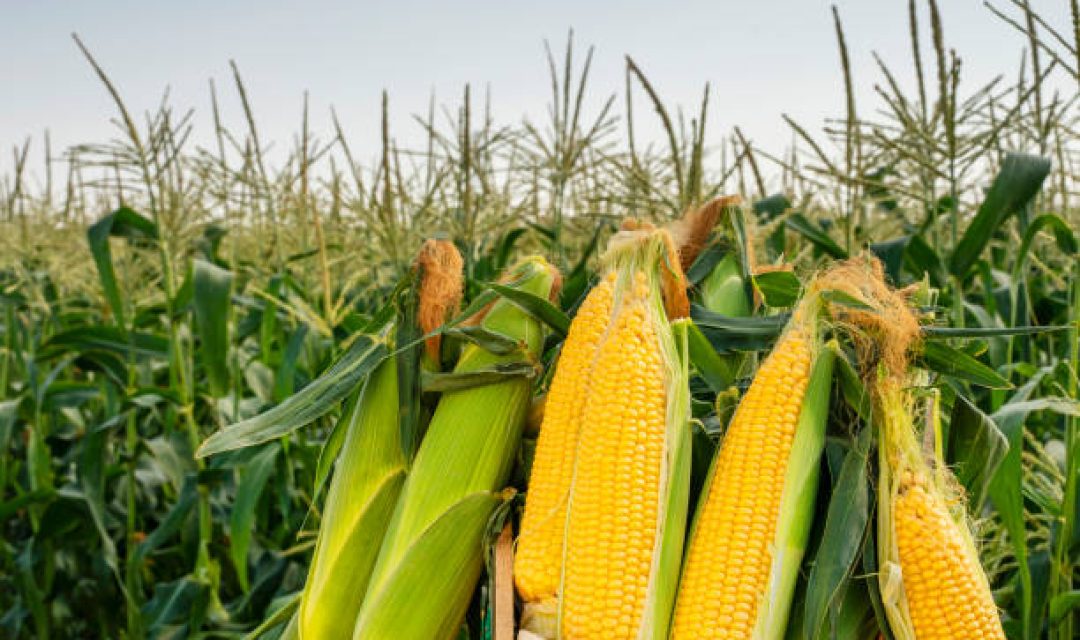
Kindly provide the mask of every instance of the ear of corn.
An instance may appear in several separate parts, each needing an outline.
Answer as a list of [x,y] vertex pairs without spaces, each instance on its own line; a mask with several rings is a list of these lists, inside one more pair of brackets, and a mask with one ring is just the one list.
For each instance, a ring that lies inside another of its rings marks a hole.
[[816,296],[809,295],[797,309],[790,326],[763,363],[735,413],[713,465],[696,514],[679,589],[673,632],[673,638],[783,638],[800,562],[804,554],[817,491],[818,469],[824,438],[833,363],[832,351],[821,344]]
[[[504,498],[499,492],[505,484],[518,446],[531,395],[531,380],[524,377],[507,377],[504,381],[445,392],[441,397],[407,479],[382,546],[353,633],[354,638],[430,639],[455,637],[483,565],[483,533],[493,511]],[[524,353],[495,355],[472,343],[465,348],[454,372],[467,373],[526,358],[536,362],[542,343],[542,328],[539,322],[509,300],[501,299],[492,306],[482,321],[483,327],[521,342]],[[511,286],[546,299],[551,296],[558,277],[554,269],[542,259],[534,258],[522,262],[513,270]]]
[[516,563],[518,588],[527,601],[524,628],[535,637],[592,638],[665,638],[676,586],[685,528],[689,474],[689,408],[685,321],[669,324],[665,308],[685,308],[681,269],[667,233],[647,227],[619,233],[606,257],[612,269],[576,318],[556,373],[532,473]]
[[916,437],[904,393],[896,380],[882,380],[875,384],[880,416],[880,464],[878,522],[880,581],[886,613],[894,636],[899,640],[925,640],[939,638],[1005,638],[987,578],[980,565],[976,548],[965,518],[962,501],[952,497],[960,490],[952,488],[947,470],[932,471],[924,458]]
[[393,357],[386,359],[369,377],[343,426],[347,430],[325,503],[319,534],[297,618],[300,636],[305,639],[346,637],[350,634],[380,546],[405,479],[405,462],[400,443],[398,419],[397,371]]
[[[899,640],[923,640],[939,638],[1005,638],[986,575],[980,565],[974,541],[967,524],[961,489],[940,459],[931,468],[915,434],[907,388],[925,381],[925,376],[909,367],[910,350],[920,335],[919,323],[906,297],[885,284],[882,265],[874,259],[849,261],[831,268],[821,277],[834,289],[860,304],[838,310],[845,324],[861,334],[855,345],[865,372],[869,374],[874,400],[874,420],[877,427],[879,459],[877,555],[881,596],[893,637]],[[939,436],[936,412],[932,412],[931,435]]]
[[556,613],[555,600],[560,582],[566,514],[585,402],[590,392],[590,372],[609,322],[613,303],[615,276],[613,271],[591,291],[575,316],[562,349],[545,405],[543,419],[531,472],[525,511],[516,547],[514,574],[517,590],[526,604],[525,618],[529,622],[545,608],[549,618]]

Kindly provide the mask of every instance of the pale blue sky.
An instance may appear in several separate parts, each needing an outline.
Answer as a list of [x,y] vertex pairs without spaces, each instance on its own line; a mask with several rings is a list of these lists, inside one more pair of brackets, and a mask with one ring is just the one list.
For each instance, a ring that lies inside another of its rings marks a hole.
[[[480,94],[490,84],[496,118],[502,122],[541,117],[550,93],[542,43],[547,37],[558,52],[571,26],[579,46],[596,45],[592,102],[595,109],[605,94],[622,91],[624,53],[634,56],[669,103],[695,109],[705,80],[716,90],[710,115],[714,138],[736,124],[765,149],[781,149],[791,138],[779,115],[784,111],[817,130],[826,115],[841,113],[843,98],[829,2],[817,0],[772,0],[733,2],[548,1],[544,2],[482,1],[313,2],[192,0],[178,2],[6,0],[0,10],[0,171],[10,167],[10,146],[33,134],[36,142],[48,126],[56,147],[112,136],[108,119],[115,114],[109,99],[69,37],[78,31],[137,113],[153,108],[168,85],[175,106],[196,108],[197,141],[210,134],[208,78],[217,82],[227,120],[239,126],[241,115],[229,75],[228,60],[236,59],[245,77],[264,139],[286,147],[298,128],[303,90],[310,91],[313,128],[328,132],[330,105],[335,106],[355,147],[366,159],[377,148],[379,95],[383,88],[390,90],[395,137],[408,142],[418,134],[409,114],[425,111],[432,90],[441,101],[457,100],[466,81]],[[875,49],[907,80],[910,59],[905,0],[840,0],[839,5],[851,50],[862,109],[873,107],[872,86],[879,78],[870,54]],[[980,0],[943,0],[947,42],[964,56],[964,75],[969,87],[1017,69],[1023,38],[984,9]],[[1068,0],[1033,0],[1045,17],[1068,32]]]

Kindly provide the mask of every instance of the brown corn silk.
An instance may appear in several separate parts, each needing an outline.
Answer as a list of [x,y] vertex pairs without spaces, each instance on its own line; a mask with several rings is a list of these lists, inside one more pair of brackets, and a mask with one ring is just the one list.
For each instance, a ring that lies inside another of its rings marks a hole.
[[[463,294],[463,259],[454,244],[448,240],[428,239],[421,247],[414,265],[420,276],[420,299],[418,317],[418,322],[424,334],[430,334],[447,321],[458,310]],[[440,356],[441,335],[432,335],[425,339],[425,350],[429,358],[437,362]]]
[[741,202],[740,196],[719,196],[697,208],[687,211],[681,218],[667,225],[674,243],[677,247],[681,267],[683,271],[688,270],[706,245],[714,229],[728,208],[738,206]]

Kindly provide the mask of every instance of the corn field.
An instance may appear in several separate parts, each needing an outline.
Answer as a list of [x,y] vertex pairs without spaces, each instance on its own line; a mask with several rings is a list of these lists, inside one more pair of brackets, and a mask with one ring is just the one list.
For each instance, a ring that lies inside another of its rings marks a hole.
[[[778,115],[793,141],[789,149],[762,149],[734,126],[716,146],[705,142],[724,118],[714,88],[704,85],[699,105],[669,105],[643,62],[626,57],[624,92],[597,96],[589,79],[595,52],[572,39],[546,48],[551,94],[544,121],[498,122],[486,98],[464,86],[460,99],[414,117],[425,143],[401,146],[389,124],[393,96],[384,92],[382,130],[360,134],[331,114],[332,138],[312,135],[307,109],[288,151],[270,153],[236,64],[231,87],[211,87],[212,145],[193,144],[194,114],[164,102],[147,112],[126,104],[122,87],[76,35],[75,45],[116,105],[115,137],[54,152],[45,138],[14,146],[12,170],[0,180],[0,638],[534,639],[539,638],[995,638],[1072,640],[1080,628],[1080,7],[1067,0],[1072,24],[1050,24],[1028,0],[1000,0],[985,8],[1014,29],[1019,65],[982,87],[968,84],[934,0],[908,2],[911,58],[858,78],[851,72],[842,16],[833,10],[846,108],[820,130]],[[381,142],[374,160],[358,159],[349,142],[365,135]],[[246,118],[238,127],[222,122],[221,101],[237,100]],[[877,100],[856,104],[856,87],[870,84]]]

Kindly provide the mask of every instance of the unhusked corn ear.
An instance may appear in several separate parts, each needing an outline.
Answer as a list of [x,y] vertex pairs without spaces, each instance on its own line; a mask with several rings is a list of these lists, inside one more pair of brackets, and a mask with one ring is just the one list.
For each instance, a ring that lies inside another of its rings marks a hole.
[[816,294],[811,293],[801,302],[788,328],[760,367],[734,415],[722,441],[696,513],[682,575],[673,626],[672,638],[783,638],[800,562],[806,545],[816,495],[819,460],[823,446],[833,359],[832,351],[820,344]]
[[[591,391],[591,370],[611,315],[615,276],[613,271],[591,290],[575,316],[560,354],[552,383],[546,399],[543,419],[530,475],[525,510],[517,543],[514,565],[514,578],[519,593],[529,609],[538,603],[547,603],[551,613],[560,582],[567,508],[585,402]],[[532,610],[524,614],[531,618]]]
[[[493,511],[508,498],[501,493],[514,460],[532,392],[532,379],[515,375],[496,382],[443,392],[410,471],[381,549],[352,636],[357,639],[425,640],[456,637],[483,565],[483,537]],[[499,366],[522,361],[537,362],[544,337],[540,322],[508,299],[498,299],[481,320],[483,328],[523,344],[521,353],[494,354],[473,343],[466,346],[455,368],[456,373],[497,370]],[[511,273],[506,285],[543,298],[553,297],[559,274],[543,258],[530,258],[519,263]]]
[[919,640],[943,640],[955,638],[1005,639],[998,613],[982,569],[969,552],[963,533],[940,497],[927,490],[925,483],[911,479],[894,500],[892,509],[903,584],[915,637]]
[[685,320],[670,324],[665,313],[665,287],[682,276],[667,233],[647,227],[617,235],[608,254],[616,269],[614,312],[590,373],[567,516],[560,599],[560,636],[568,640],[584,639],[659,638],[667,637],[685,529],[689,479],[689,410]]
[[297,617],[299,636],[304,639],[346,638],[350,635],[381,544],[405,478],[405,461],[401,446],[398,419],[397,369],[395,358],[389,357],[371,374],[341,428],[347,429],[325,503],[315,550]]

